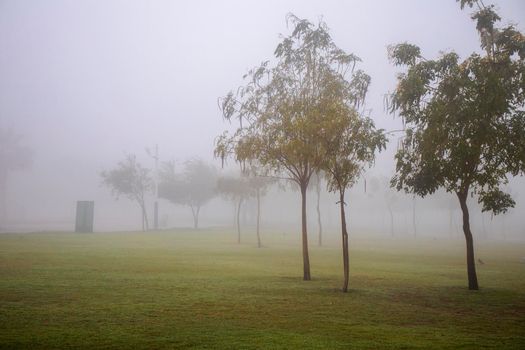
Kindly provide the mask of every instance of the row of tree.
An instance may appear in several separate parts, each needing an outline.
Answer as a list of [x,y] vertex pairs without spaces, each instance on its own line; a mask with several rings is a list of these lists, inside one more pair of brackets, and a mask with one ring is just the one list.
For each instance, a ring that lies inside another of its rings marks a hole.
[[[478,289],[472,236],[467,201],[469,195],[477,194],[484,211],[502,213],[515,204],[510,195],[501,191],[500,186],[507,183],[509,173],[514,176],[525,172],[525,36],[512,25],[501,28],[495,26],[500,19],[493,7],[476,0],[459,0],[462,9],[466,6],[477,9],[472,17],[476,22],[484,54],[473,53],[462,62],[455,52],[445,53],[435,60],[425,59],[417,46],[406,43],[390,46],[388,56],[395,65],[408,67],[398,75],[398,86],[387,98],[390,111],[403,117],[404,135],[396,157],[397,162],[396,173],[391,182],[393,187],[423,197],[442,188],[457,195],[463,215],[463,229],[466,241],[468,282],[469,289]],[[287,18],[293,29],[290,35],[284,37],[275,49],[273,65],[267,60],[243,76],[247,83],[219,100],[224,118],[229,121],[238,120],[238,128],[232,133],[225,132],[216,139],[215,155],[224,160],[231,157],[244,168],[253,167],[278,177],[286,177],[297,184],[301,190],[303,271],[304,280],[311,280],[308,248],[306,210],[306,191],[313,175],[322,171],[328,184],[328,190],[339,194],[344,274],[343,292],[348,288],[348,235],[346,227],[344,192],[356,182],[365,167],[372,164],[376,153],[385,147],[387,133],[375,128],[373,121],[362,112],[370,77],[355,66],[361,61],[356,55],[345,52],[333,43],[324,22],[315,24],[290,14]]]
[[[241,243],[241,234],[240,215],[243,203],[252,198],[256,199],[257,207],[257,236],[258,246],[261,247],[260,226],[260,219],[261,197],[265,195],[268,188],[276,180],[266,176],[256,176],[255,168],[250,172],[245,172],[240,176],[230,175],[220,176],[214,167],[199,159],[190,159],[183,164],[182,171],[178,172],[174,161],[162,162],[158,177],[158,196],[174,204],[188,206],[191,210],[195,230],[199,227],[199,215],[202,207],[217,195],[236,203],[237,242]],[[125,196],[139,205],[141,212],[143,230],[149,230],[149,224],[146,201],[147,195],[153,192],[155,182],[150,170],[139,163],[134,155],[127,155],[124,160],[119,162],[115,168],[101,173],[102,182],[111,189],[115,197]]]

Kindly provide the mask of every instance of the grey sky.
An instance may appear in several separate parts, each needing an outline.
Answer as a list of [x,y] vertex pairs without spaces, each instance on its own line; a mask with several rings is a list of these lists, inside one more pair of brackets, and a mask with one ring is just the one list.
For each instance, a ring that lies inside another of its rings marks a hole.
[[[143,161],[148,161],[143,148],[158,143],[162,157],[182,159],[196,155],[211,160],[214,138],[226,128],[217,106],[217,99],[242,83],[242,75],[250,68],[271,57],[281,33],[287,33],[285,15],[289,12],[314,21],[323,16],[336,43],[346,51],[355,53],[363,59],[362,67],[373,79],[367,103],[377,124],[386,129],[398,128],[399,122],[383,111],[383,95],[394,88],[396,69],[387,60],[386,47],[390,44],[407,41],[420,45],[425,56],[434,57],[441,50],[455,49],[462,57],[479,48],[475,25],[470,19],[470,10],[461,11],[454,0],[412,1],[67,1],[0,1],[0,127],[12,127],[24,136],[24,143],[35,150],[34,174],[21,176],[29,183],[29,176],[40,176],[45,182],[30,184],[42,196],[54,186],[85,177],[88,183],[73,196],[89,195],[89,189],[98,186],[98,171],[110,166],[126,152],[136,153]],[[516,22],[523,31],[525,13],[525,2],[521,0],[494,1],[505,21]],[[393,163],[392,151],[381,156],[377,164],[388,176]]]
[[[456,1],[433,1],[131,1],[1,1],[0,7],[0,124],[17,128],[40,154],[75,155],[98,158],[119,155],[124,151],[142,152],[144,146],[159,143],[164,154],[183,157],[192,153],[209,159],[214,138],[224,127],[216,103],[217,98],[239,85],[246,70],[271,56],[281,33],[286,33],[285,15],[288,11],[315,21],[321,15],[331,28],[331,34],[339,46],[360,56],[364,62],[362,66],[373,78],[368,103],[378,124],[388,127],[393,124],[390,116],[385,116],[382,109],[382,95],[392,88],[396,70],[387,62],[386,45],[402,41],[409,41],[421,45],[425,55],[434,56],[439,50],[454,49],[463,55],[477,49],[476,31],[467,11],[460,11]],[[525,16],[525,2],[516,0],[497,2],[504,19],[516,22]]]

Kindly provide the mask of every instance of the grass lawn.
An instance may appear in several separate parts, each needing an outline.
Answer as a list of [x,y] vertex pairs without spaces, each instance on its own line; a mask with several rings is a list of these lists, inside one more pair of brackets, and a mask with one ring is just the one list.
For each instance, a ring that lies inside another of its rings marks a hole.
[[342,266],[340,249],[335,239],[326,247],[311,246],[312,281],[302,281],[302,264],[298,233],[264,233],[264,248],[256,248],[251,231],[244,235],[251,240],[238,246],[235,242],[235,232],[211,230],[183,230],[143,233],[105,233],[85,234],[63,233],[0,234],[0,348],[114,348],[292,349],[431,349],[525,349],[525,264],[519,262],[525,255],[525,243],[476,243],[477,254],[486,264],[478,265],[479,291],[468,291],[463,241],[444,241],[425,239],[399,241],[355,239],[350,241],[350,293],[344,294],[339,291],[342,280]]

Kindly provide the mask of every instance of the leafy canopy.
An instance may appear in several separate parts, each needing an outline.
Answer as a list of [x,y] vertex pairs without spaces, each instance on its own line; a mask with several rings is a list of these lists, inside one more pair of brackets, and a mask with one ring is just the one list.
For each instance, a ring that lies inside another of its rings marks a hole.
[[369,76],[360,70],[355,70],[355,64],[360,60],[356,55],[346,53],[335,45],[330,36],[326,24],[322,21],[315,25],[308,21],[289,14],[287,18],[293,26],[292,34],[282,38],[275,51],[276,64],[271,68],[269,60],[249,71],[244,77],[246,84],[238,89],[236,93],[231,92],[219,101],[225,120],[239,120],[239,127],[233,135],[225,133],[216,140],[215,155],[223,160],[232,154],[236,161],[242,164],[255,162],[260,166],[272,170],[277,173],[284,171],[294,181],[305,189],[313,172],[320,168],[326,157],[325,143],[326,133],[331,130],[330,109],[335,95],[339,99],[338,104],[360,104],[370,80]]
[[140,203],[144,203],[144,195],[152,190],[153,186],[153,182],[149,174],[149,170],[141,166],[137,161],[135,155],[127,155],[125,159],[119,163],[115,169],[108,171],[103,171],[101,174],[103,184],[111,188],[112,192],[117,198],[121,195],[126,195],[129,199],[137,201]]
[[193,207],[199,207],[205,204],[214,197],[216,193],[217,179],[216,169],[199,159],[190,159],[184,163],[184,168],[181,174],[175,173],[175,166],[173,162],[164,163],[160,173],[159,196],[168,200],[175,204],[186,205]]
[[375,159],[375,152],[383,150],[386,146],[386,138],[383,129],[376,130],[372,119],[360,115],[356,110],[346,105],[339,114],[330,119],[333,121],[331,134],[331,137],[325,140],[325,146],[328,151],[323,167],[327,181],[328,190],[332,192],[338,192],[344,195],[345,189],[350,187],[358,180],[362,173],[363,169],[366,165],[372,165]]
[[397,111],[405,120],[407,127],[402,149],[396,154],[397,172],[391,182],[395,187],[423,196],[430,194],[442,186],[448,191],[466,196],[470,190],[476,192],[484,211],[491,211],[495,214],[504,212],[515,204],[510,195],[501,191],[499,186],[508,182],[508,175],[523,174],[525,167],[525,37],[511,25],[499,28],[495,25],[501,20],[492,6],[484,6],[482,2],[473,0],[461,0],[461,6],[478,7],[472,18],[476,21],[483,54],[474,53],[462,61],[455,52],[445,53],[433,61],[423,58],[418,47],[407,43],[399,44],[389,48],[389,57],[395,65],[408,67],[406,71],[398,76],[398,85],[391,97],[391,112]]

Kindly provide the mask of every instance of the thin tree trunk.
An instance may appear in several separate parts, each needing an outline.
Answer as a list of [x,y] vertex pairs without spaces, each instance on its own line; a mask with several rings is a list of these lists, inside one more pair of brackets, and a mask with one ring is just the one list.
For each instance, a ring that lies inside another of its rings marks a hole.
[[316,205],[318,224],[318,245],[322,247],[322,225],[320,207],[320,194],[321,190],[320,181],[320,177],[321,176],[317,175],[317,182],[316,186],[317,198],[317,205]]
[[340,190],[340,213],[341,219],[342,239],[343,257],[344,277],[344,281],[342,291],[346,293],[348,291],[349,275],[349,262],[348,239],[348,234],[346,224],[345,212],[344,205],[345,207],[344,196],[344,190]]
[[136,200],[138,200],[138,203],[141,209],[142,223],[142,231],[147,231],[148,229],[147,212],[146,210],[144,201],[140,199],[140,197]]
[[258,248],[261,248],[260,228],[260,188],[257,188],[256,194],[257,200],[257,211],[256,230],[257,238]]
[[243,198],[242,200],[242,196],[239,200],[237,208],[237,230],[238,236],[237,243],[240,244],[241,242],[241,238],[240,221],[240,215]]
[[200,205],[198,206],[197,207],[195,222],[195,229],[198,229],[199,227],[199,219],[200,209]]
[[143,228],[142,226],[143,231],[148,231],[149,229],[149,224],[147,214],[146,204],[144,198],[144,193],[140,193],[139,197],[139,205],[141,206],[143,219]]
[[147,213],[147,209],[146,211],[145,204],[143,208],[143,212],[145,227],[146,231],[150,230],[149,229],[149,223]]
[[470,229],[469,217],[469,213],[467,203],[468,190],[457,193],[463,215],[463,230],[465,237],[466,242],[467,264],[467,269],[469,290],[479,290],[478,284],[475,263],[474,251],[473,242],[473,238],[472,233]]
[[307,230],[306,202],[306,198],[307,184],[302,183],[300,186],[301,188],[301,197],[302,203],[301,207],[302,217],[302,242],[303,264],[303,280],[308,281],[306,280],[311,280],[310,267],[308,247]]
[[190,207],[192,211],[193,218],[194,224],[194,229],[198,229],[198,219],[200,208],[200,206],[197,206],[195,209],[192,204]]

